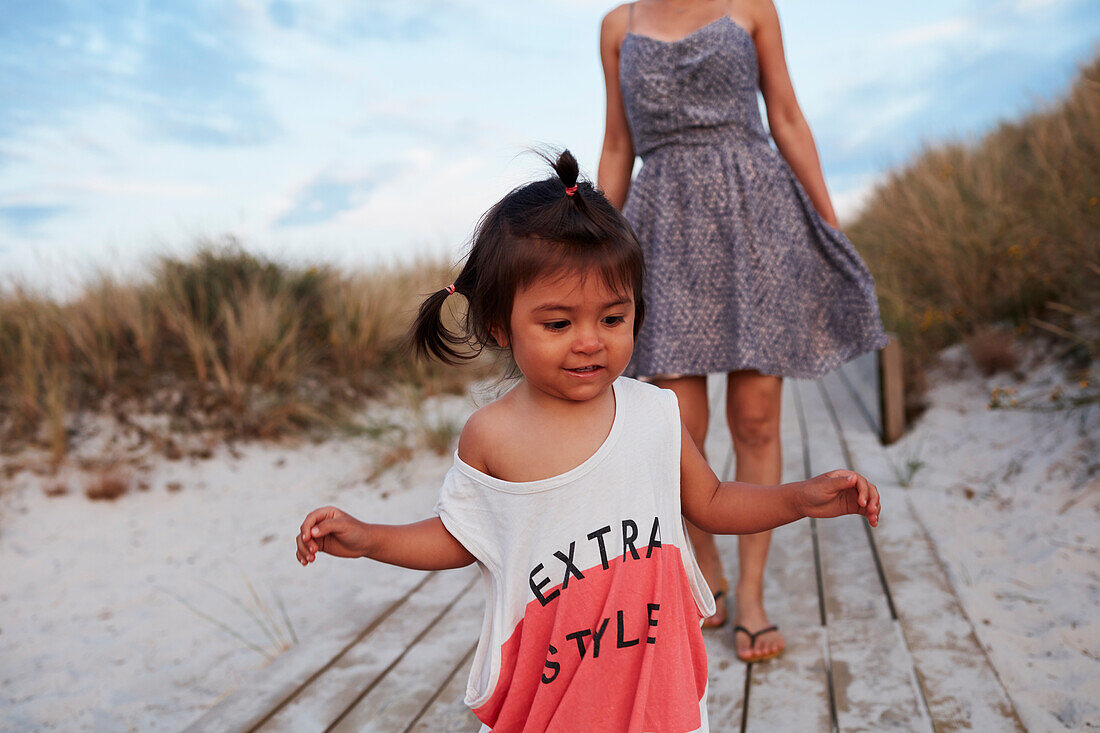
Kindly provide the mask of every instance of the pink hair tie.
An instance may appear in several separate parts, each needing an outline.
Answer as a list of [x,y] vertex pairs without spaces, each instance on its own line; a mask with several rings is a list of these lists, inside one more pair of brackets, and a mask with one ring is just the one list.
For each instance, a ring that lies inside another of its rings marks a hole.
[[573,185],[565,189],[566,196],[572,197],[576,193],[577,189],[577,185]]
[[455,291],[455,286],[453,283],[445,287],[446,292],[447,291],[448,295],[453,294]]

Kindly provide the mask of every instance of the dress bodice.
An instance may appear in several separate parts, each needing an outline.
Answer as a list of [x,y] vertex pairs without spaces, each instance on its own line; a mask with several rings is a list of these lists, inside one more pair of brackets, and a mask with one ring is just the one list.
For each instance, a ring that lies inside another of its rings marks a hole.
[[644,158],[650,151],[669,145],[683,144],[692,145],[742,141],[746,139],[768,140],[757,101],[759,75],[754,44],[751,35],[730,17],[723,16],[681,39],[669,42],[629,32],[622,42],[620,58],[620,81],[623,99],[635,149]]

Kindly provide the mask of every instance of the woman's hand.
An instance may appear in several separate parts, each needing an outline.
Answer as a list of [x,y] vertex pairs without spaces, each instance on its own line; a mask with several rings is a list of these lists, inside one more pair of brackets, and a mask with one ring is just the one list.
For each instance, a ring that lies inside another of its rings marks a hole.
[[300,531],[296,539],[298,561],[304,566],[315,561],[317,552],[323,552],[339,557],[351,558],[364,556],[368,546],[369,531],[367,525],[335,507],[322,507],[308,514],[301,526]]
[[799,483],[798,500],[802,512],[806,517],[823,518],[837,517],[849,514],[858,514],[866,516],[871,526],[877,526],[880,511],[879,494],[876,486],[856,472],[845,470],[835,470]]

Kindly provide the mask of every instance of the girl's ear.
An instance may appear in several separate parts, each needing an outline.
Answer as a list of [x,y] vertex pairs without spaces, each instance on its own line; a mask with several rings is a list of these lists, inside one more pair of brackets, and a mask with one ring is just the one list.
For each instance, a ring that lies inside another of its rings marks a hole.
[[508,348],[508,339],[507,334],[504,329],[498,326],[494,326],[490,328],[490,334],[499,348]]

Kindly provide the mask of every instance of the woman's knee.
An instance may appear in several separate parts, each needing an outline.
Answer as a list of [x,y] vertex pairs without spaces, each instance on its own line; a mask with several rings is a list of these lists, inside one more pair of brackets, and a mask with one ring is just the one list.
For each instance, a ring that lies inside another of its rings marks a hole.
[[731,431],[734,443],[736,447],[751,450],[763,450],[779,442],[779,419],[768,413],[756,412],[736,415],[731,426]]
[[781,379],[756,375],[748,375],[738,378],[731,378],[728,406],[728,416],[731,434],[736,447],[751,450],[763,450],[779,442],[781,390]]

